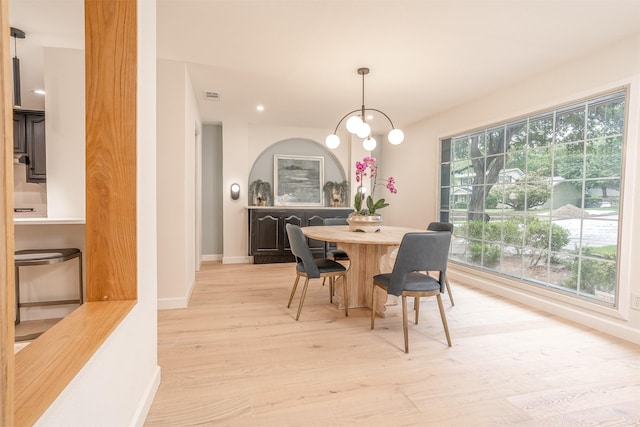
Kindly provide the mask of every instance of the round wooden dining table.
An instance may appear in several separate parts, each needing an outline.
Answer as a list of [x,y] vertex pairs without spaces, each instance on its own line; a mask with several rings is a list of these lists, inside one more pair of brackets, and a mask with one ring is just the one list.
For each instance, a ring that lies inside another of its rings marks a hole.
[[[349,226],[311,226],[302,228],[303,233],[309,238],[327,242],[335,242],[338,248],[348,253],[350,266],[347,272],[347,278],[349,297],[349,308],[371,307],[373,284],[373,276],[382,272],[390,272],[393,265],[387,261],[392,250],[399,246],[405,234],[411,232],[423,232],[427,230],[407,227],[381,226],[380,231],[370,233],[349,231]],[[376,311],[384,316],[385,309],[386,295],[382,289],[377,288],[378,294]],[[336,290],[336,295],[342,295],[341,290]],[[338,281],[337,285],[342,286],[342,281]],[[340,305],[343,302],[338,298]]]

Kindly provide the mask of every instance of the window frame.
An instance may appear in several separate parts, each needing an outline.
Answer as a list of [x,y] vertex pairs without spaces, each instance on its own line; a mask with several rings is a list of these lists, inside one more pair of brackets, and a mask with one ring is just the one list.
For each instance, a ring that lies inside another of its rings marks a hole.
[[[599,300],[594,296],[581,296],[577,291],[547,282],[541,283],[526,279],[522,273],[519,278],[496,270],[449,258],[455,270],[503,285],[546,297],[621,319],[628,319],[628,311],[625,294],[629,285],[620,281],[628,267],[623,256],[624,204],[625,172],[630,123],[631,83],[627,84],[614,86],[606,90],[550,106],[543,109],[504,119],[479,127],[440,137],[438,145],[439,173],[438,177],[439,203],[437,214],[440,221],[453,221],[452,213],[456,211],[451,197],[455,191],[466,186],[452,181],[454,161],[461,161],[454,156],[454,141],[463,137],[484,133],[496,128],[508,129],[510,125],[523,121],[528,122],[532,119],[548,116],[553,117],[553,140],[545,145],[550,148],[555,146],[556,126],[556,117],[559,112],[572,110],[579,104],[588,114],[588,104],[607,97],[619,94],[624,102],[624,121],[621,138],[619,199],[616,243],[615,302],[612,304]],[[585,128],[584,136],[578,141],[585,144],[596,139],[588,134]],[[445,164],[448,170],[448,183],[443,184],[444,173],[442,168]],[[505,133],[505,145],[502,152],[507,154],[509,141]],[[464,160],[468,161],[471,169],[471,160],[475,156],[469,155]],[[588,181],[583,169],[582,183]],[[449,151],[447,160],[443,160],[443,154]],[[584,190],[582,196],[582,206],[585,207]],[[499,178],[491,187],[501,184]],[[553,223],[553,217],[549,214],[549,222]],[[463,211],[468,215],[468,205]],[[487,207],[483,202],[483,214]],[[502,166],[507,169],[507,160]],[[467,242],[466,252],[470,251]],[[588,123],[587,116],[584,123]],[[504,244],[503,237],[500,244]],[[447,192],[443,195],[445,187]],[[444,206],[445,201],[449,204]]]

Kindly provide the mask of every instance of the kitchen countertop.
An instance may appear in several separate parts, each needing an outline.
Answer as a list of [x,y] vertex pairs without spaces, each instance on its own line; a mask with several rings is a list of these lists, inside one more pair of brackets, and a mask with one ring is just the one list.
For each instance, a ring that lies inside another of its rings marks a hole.
[[28,218],[14,218],[14,225],[73,225],[75,224],[84,225],[86,221],[84,218],[57,218],[35,217]]

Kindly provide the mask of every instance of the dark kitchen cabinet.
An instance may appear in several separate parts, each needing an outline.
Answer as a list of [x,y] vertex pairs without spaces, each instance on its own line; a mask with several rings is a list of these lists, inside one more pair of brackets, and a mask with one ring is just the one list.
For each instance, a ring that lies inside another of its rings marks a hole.
[[45,114],[41,111],[19,110],[14,110],[14,153],[25,154],[24,162],[27,166],[26,171],[27,171],[26,182],[41,183],[46,182],[46,145]]
[[13,118],[14,146],[14,154],[26,154],[26,115],[22,114],[14,114]]
[[45,119],[44,115],[28,115],[26,118],[26,138],[27,154],[29,158],[29,164],[27,168],[27,182],[46,182],[46,149],[45,126]]
[[[289,262],[293,262],[294,258],[291,253],[286,231],[286,224],[291,223],[302,227],[307,226],[323,225],[324,218],[332,218],[347,217],[352,209],[274,208],[249,208],[249,255],[253,256],[254,264]],[[309,239],[309,245],[314,256],[320,258],[324,256],[324,242]]]

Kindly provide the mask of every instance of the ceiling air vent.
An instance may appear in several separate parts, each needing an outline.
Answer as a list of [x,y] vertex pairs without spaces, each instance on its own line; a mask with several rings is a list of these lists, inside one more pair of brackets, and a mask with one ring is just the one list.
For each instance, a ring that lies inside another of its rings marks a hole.
[[204,96],[206,100],[217,101],[219,101],[221,97],[221,95],[219,92],[211,91],[204,91]]

